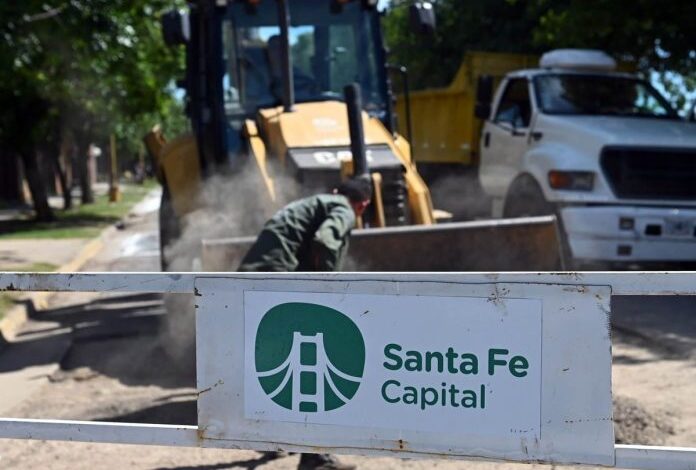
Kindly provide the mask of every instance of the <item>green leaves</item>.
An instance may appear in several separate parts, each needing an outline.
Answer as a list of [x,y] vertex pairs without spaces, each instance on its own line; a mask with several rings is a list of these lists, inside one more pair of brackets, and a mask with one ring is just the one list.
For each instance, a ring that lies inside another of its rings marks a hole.
[[389,12],[385,19],[386,37],[393,54],[392,62],[408,66],[415,88],[423,87],[446,86],[455,74],[464,55],[467,50],[510,52],[534,52],[538,49],[532,42],[532,34],[536,21],[528,16],[527,1],[495,0],[441,0],[436,3],[437,30],[433,38],[416,37],[409,31],[407,2],[402,2]]
[[681,75],[676,87],[669,84],[675,81],[667,77],[665,84],[668,91],[679,94],[683,102],[685,94],[694,93],[696,56],[696,2],[676,0],[530,0],[440,0],[435,3],[439,30],[427,45],[421,38],[414,38],[408,28],[408,13],[405,1],[393,1],[385,22],[388,43],[393,53],[392,61],[408,66],[415,87],[434,87],[447,85],[459,66],[465,51],[482,51],[539,53],[558,47],[596,48],[604,50],[621,60],[634,60],[641,72],[654,71]]
[[[154,121],[141,130],[140,135],[177,105],[168,85],[183,73],[183,50],[171,50],[164,45],[159,29],[159,15],[165,10],[177,6],[182,1],[145,0],[24,0],[20,2],[2,2],[0,8],[0,56],[0,103],[9,105],[14,111],[6,109],[0,123],[10,120],[37,99],[47,103],[47,112],[42,115],[34,115],[32,127],[42,127],[42,120],[53,118],[63,120],[62,124],[88,132],[94,141],[118,129],[123,129],[146,116]],[[7,140],[7,133],[19,125],[0,126],[0,139]]]

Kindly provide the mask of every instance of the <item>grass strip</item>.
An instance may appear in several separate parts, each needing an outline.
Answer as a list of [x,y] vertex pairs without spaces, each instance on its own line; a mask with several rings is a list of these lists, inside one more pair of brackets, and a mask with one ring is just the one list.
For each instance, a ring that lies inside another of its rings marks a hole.
[[56,239],[79,238],[92,238],[96,236],[107,226],[116,222],[126,215],[132,207],[143,199],[158,183],[153,180],[148,180],[144,185],[121,185],[122,196],[120,201],[114,203],[108,202],[108,195],[100,195],[95,197],[95,203],[83,205],[66,211],[60,210],[55,210],[56,220],[51,222],[39,222],[29,219],[0,221],[0,240],[19,239]]

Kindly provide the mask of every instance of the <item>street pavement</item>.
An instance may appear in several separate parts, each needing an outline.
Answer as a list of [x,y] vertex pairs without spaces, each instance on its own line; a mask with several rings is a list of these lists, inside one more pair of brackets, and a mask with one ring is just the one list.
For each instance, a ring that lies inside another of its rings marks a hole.
[[[196,424],[196,407],[193,371],[183,370],[166,353],[157,339],[166,315],[160,296],[86,293],[55,294],[48,309],[33,316],[10,346],[0,353],[0,416],[64,419],[78,419],[171,424]],[[672,366],[681,380],[673,386],[684,397],[677,399],[666,397],[653,408],[659,412],[671,402],[678,403],[683,414],[696,416],[696,408],[689,403],[691,377],[696,348],[696,304],[692,298],[619,298],[613,302],[614,327],[620,339],[615,351],[615,385],[622,394],[641,399],[648,404],[658,395],[644,382],[642,391],[636,388],[633,375],[646,376],[644,371],[667,370]],[[297,465],[297,456],[267,463],[252,451],[233,451],[127,447],[112,445],[71,444],[56,442],[0,441],[0,468],[26,468],[85,469],[97,466],[151,469],[162,468],[220,469],[263,466],[270,469],[292,468]],[[112,230],[105,239],[103,249],[83,266],[82,271],[157,271],[159,258],[156,212],[160,195],[155,192],[150,195],[126,217],[121,230]],[[403,468],[429,468],[524,469],[529,467],[510,464],[475,464],[439,461],[408,461],[395,458],[370,459],[358,457],[346,457],[366,469]],[[692,438],[695,432],[690,424],[678,438]],[[671,445],[690,445],[676,439]],[[654,387],[664,387],[665,376]]]
[[[0,402],[0,416],[11,410],[48,383],[50,377],[59,367],[60,363],[76,338],[85,337],[86,333],[79,328],[79,323],[60,321],[55,315],[49,316],[37,312],[23,325],[10,345],[0,351],[0,388],[3,392]],[[158,190],[152,192],[140,203],[135,206],[124,220],[123,229],[109,232],[99,253],[82,267],[82,271],[157,271],[159,264],[158,237],[155,217],[161,194]],[[48,263],[59,266],[69,263],[90,240],[81,239],[60,240],[5,240],[0,243],[0,270],[24,268],[34,263]],[[51,310],[73,305],[89,305],[101,296],[93,293],[54,294],[50,299]],[[101,330],[115,330],[116,324],[100,325]],[[121,322],[133,328],[139,326],[134,322]],[[99,311],[93,308],[91,316],[99,316]],[[159,314],[164,312],[160,305]]]

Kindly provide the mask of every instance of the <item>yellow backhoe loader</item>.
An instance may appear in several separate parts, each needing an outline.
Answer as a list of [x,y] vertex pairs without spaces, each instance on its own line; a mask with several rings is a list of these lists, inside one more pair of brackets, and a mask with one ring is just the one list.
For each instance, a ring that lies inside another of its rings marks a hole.
[[[183,217],[197,209],[198,196],[214,175],[228,175],[227,184],[234,185],[244,179],[244,190],[230,203],[246,207],[249,216],[261,221],[292,198],[329,190],[348,175],[362,173],[370,175],[376,192],[371,209],[361,220],[362,229],[354,231],[350,254],[353,270],[480,270],[553,269],[559,261],[554,220],[549,218],[510,222],[448,222],[447,215],[433,209],[429,191],[411,158],[409,143],[397,130],[387,59],[376,0],[191,0],[187,13],[173,11],[163,17],[163,33],[168,44],[186,46],[186,107],[193,133],[167,141],[157,129],[146,136],[147,146],[154,158],[163,190],[160,224],[163,269],[172,267],[167,250],[181,234]],[[250,238],[203,241],[203,270],[235,270],[235,261],[249,244]],[[433,29],[435,23],[432,7],[426,3],[410,5],[410,17],[417,34]],[[252,226],[242,235],[254,236],[256,229]]]

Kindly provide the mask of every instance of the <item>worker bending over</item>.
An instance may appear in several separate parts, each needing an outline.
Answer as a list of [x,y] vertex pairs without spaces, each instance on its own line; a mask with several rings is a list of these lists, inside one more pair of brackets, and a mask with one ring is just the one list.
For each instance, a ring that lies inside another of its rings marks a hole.
[[[279,211],[267,222],[253,245],[242,261],[238,271],[272,272],[315,271],[336,271],[341,269],[343,259],[347,251],[350,232],[355,227],[357,218],[361,216],[370,202],[372,191],[369,179],[357,178],[346,181],[337,187],[332,194],[317,195],[294,201]],[[353,470],[356,466],[342,463],[330,454],[302,454],[299,465],[299,470]],[[281,452],[265,452],[265,459],[281,458],[285,455]]]
[[370,202],[372,191],[369,179],[357,178],[343,182],[335,189],[333,194],[317,195],[294,201],[279,211],[267,222],[253,245],[243,259],[237,271],[268,272],[327,271],[337,271],[341,269],[343,259],[347,251],[350,232],[355,226],[357,218],[361,216]]

